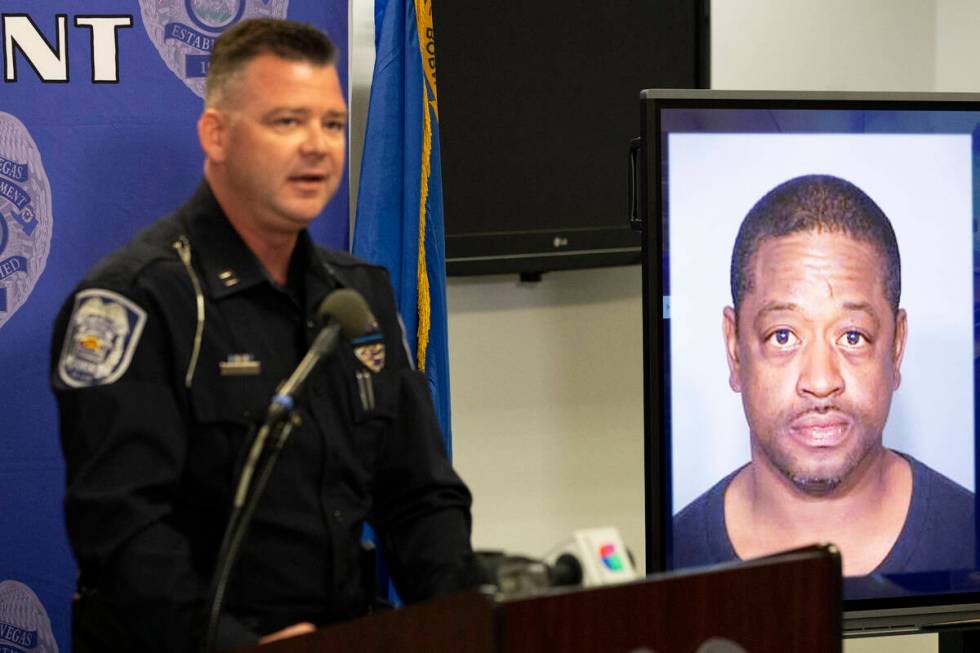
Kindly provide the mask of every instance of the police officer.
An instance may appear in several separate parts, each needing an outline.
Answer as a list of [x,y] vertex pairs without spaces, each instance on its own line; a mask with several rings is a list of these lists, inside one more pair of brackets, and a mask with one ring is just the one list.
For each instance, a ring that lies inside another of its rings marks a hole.
[[373,593],[363,582],[359,560],[362,525],[374,526],[402,598],[412,602],[456,589],[470,552],[470,494],[447,461],[424,378],[411,367],[385,270],[312,244],[306,228],[336,191],[344,170],[346,108],[330,42],[316,29],[289,21],[245,20],[220,36],[213,50],[199,135],[205,155],[204,181],[188,202],[98,264],[84,279],[58,315],[52,349],[52,382],[60,409],[62,444],[67,463],[66,524],[80,570],[73,634],[74,650],[193,650],[202,637],[208,589],[242,458],[278,384],[293,370],[321,328],[314,317],[322,300],[337,288],[351,288],[362,294],[376,319],[377,338],[365,345],[345,343],[309,377],[297,409],[299,420],[278,460],[242,548],[218,629],[218,648],[229,648],[310,631],[313,627],[362,614]]

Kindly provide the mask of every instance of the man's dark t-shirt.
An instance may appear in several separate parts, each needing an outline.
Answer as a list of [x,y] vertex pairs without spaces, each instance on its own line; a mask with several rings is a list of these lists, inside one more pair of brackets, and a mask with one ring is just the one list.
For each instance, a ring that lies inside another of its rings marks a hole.
[[[872,573],[883,575],[976,568],[974,494],[908,455],[900,454],[910,462],[913,476],[912,498],[906,520],[897,540],[886,557]],[[735,470],[683,509],[673,520],[672,568],[701,566],[739,559],[728,536],[724,514],[724,493],[739,470]]]

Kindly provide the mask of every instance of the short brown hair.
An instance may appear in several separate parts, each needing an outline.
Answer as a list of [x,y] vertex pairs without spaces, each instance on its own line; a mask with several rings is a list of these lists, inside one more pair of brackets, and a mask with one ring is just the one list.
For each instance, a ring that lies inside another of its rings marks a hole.
[[334,65],[336,57],[336,48],[326,35],[311,25],[291,20],[262,18],[243,20],[226,31],[216,40],[211,55],[205,90],[205,102],[210,105],[218,98],[230,79],[239,72],[253,59],[262,54],[272,54],[291,61],[307,61],[318,66]]

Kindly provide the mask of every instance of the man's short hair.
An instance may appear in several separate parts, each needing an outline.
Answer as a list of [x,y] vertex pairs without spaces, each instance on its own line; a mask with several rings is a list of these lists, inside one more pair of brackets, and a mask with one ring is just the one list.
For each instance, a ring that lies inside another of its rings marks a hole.
[[872,199],[853,183],[831,175],[806,175],[791,179],[773,188],[754,205],[743,220],[734,245],[731,264],[731,290],[736,316],[743,297],[753,289],[754,277],[751,267],[755,254],[766,240],[798,233],[840,233],[878,248],[884,262],[884,283],[886,298],[894,311],[898,310],[901,291],[901,272],[899,251],[894,231],[886,215]]
[[318,66],[334,65],[336,57],[336,47],[319,29],[307,24],[283,19],[258,18],[243,20],[223,33],[215,42],[211,55],[205,89],[205,103],[210,106],[219,99],[229,80],[253,59],[262,54],[272,54],[291,61],[306,61]]

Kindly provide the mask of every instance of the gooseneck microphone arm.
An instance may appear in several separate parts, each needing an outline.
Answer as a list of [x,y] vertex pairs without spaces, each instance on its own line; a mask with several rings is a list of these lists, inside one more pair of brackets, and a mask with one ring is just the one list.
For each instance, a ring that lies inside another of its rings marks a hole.
[[280,453],[294,426],[298,425],[300,419],[293,408],[306,380],[321,361],[329,357],[336,349],[342,335],[348,339],[359,337],[373,328],[375,320],[361,294],[349,289],[341,289],[333,292],[324,299],[317,312],[321,323],[326,323],[295,370],[280,386],[270,402],[265,418],[252,443],[238,480],[230,514],[219,551],[211,587],[207,626],[201,648],[202,653],[213,653],[216,641],[218,625],[228,583],[241,545],[246,534],[255,510]]
[[[291,411],[286,419],[281,418],[275,423],[270,425],[268,418],[258,431],[254,442],[269,440],[268,435],[272,431],[271,444],[252,486],[242,484],[244,474],[238,485],[236,496],[218,555],[210,593],[210,600],[206,633],[201,650],[205,653],[212,653],[215,649],[218,626],[228,584],[242,542],[250,524],[253,514],[277,460],[278,456],[294,425],[298,424],[298,418]],[[250,472],[248,480],[250,485],[252,477]],[[242,497],[240,505],[238,497]]]
[[307,353],[290,376],[279,388],[273,397],[267,410],[264,423],[253,442],[241,472],[232,507],[237,510],[242,508],[251,482],[252,475],[259,458],[265,447],[266,439],[270,430],[278,426],[288,417],[292,415],[296,399],[304,384],[306,379],[320,361],[329,356],[337,346],[340,337],[341,325],[335,322],[329,322],[317,336]]

